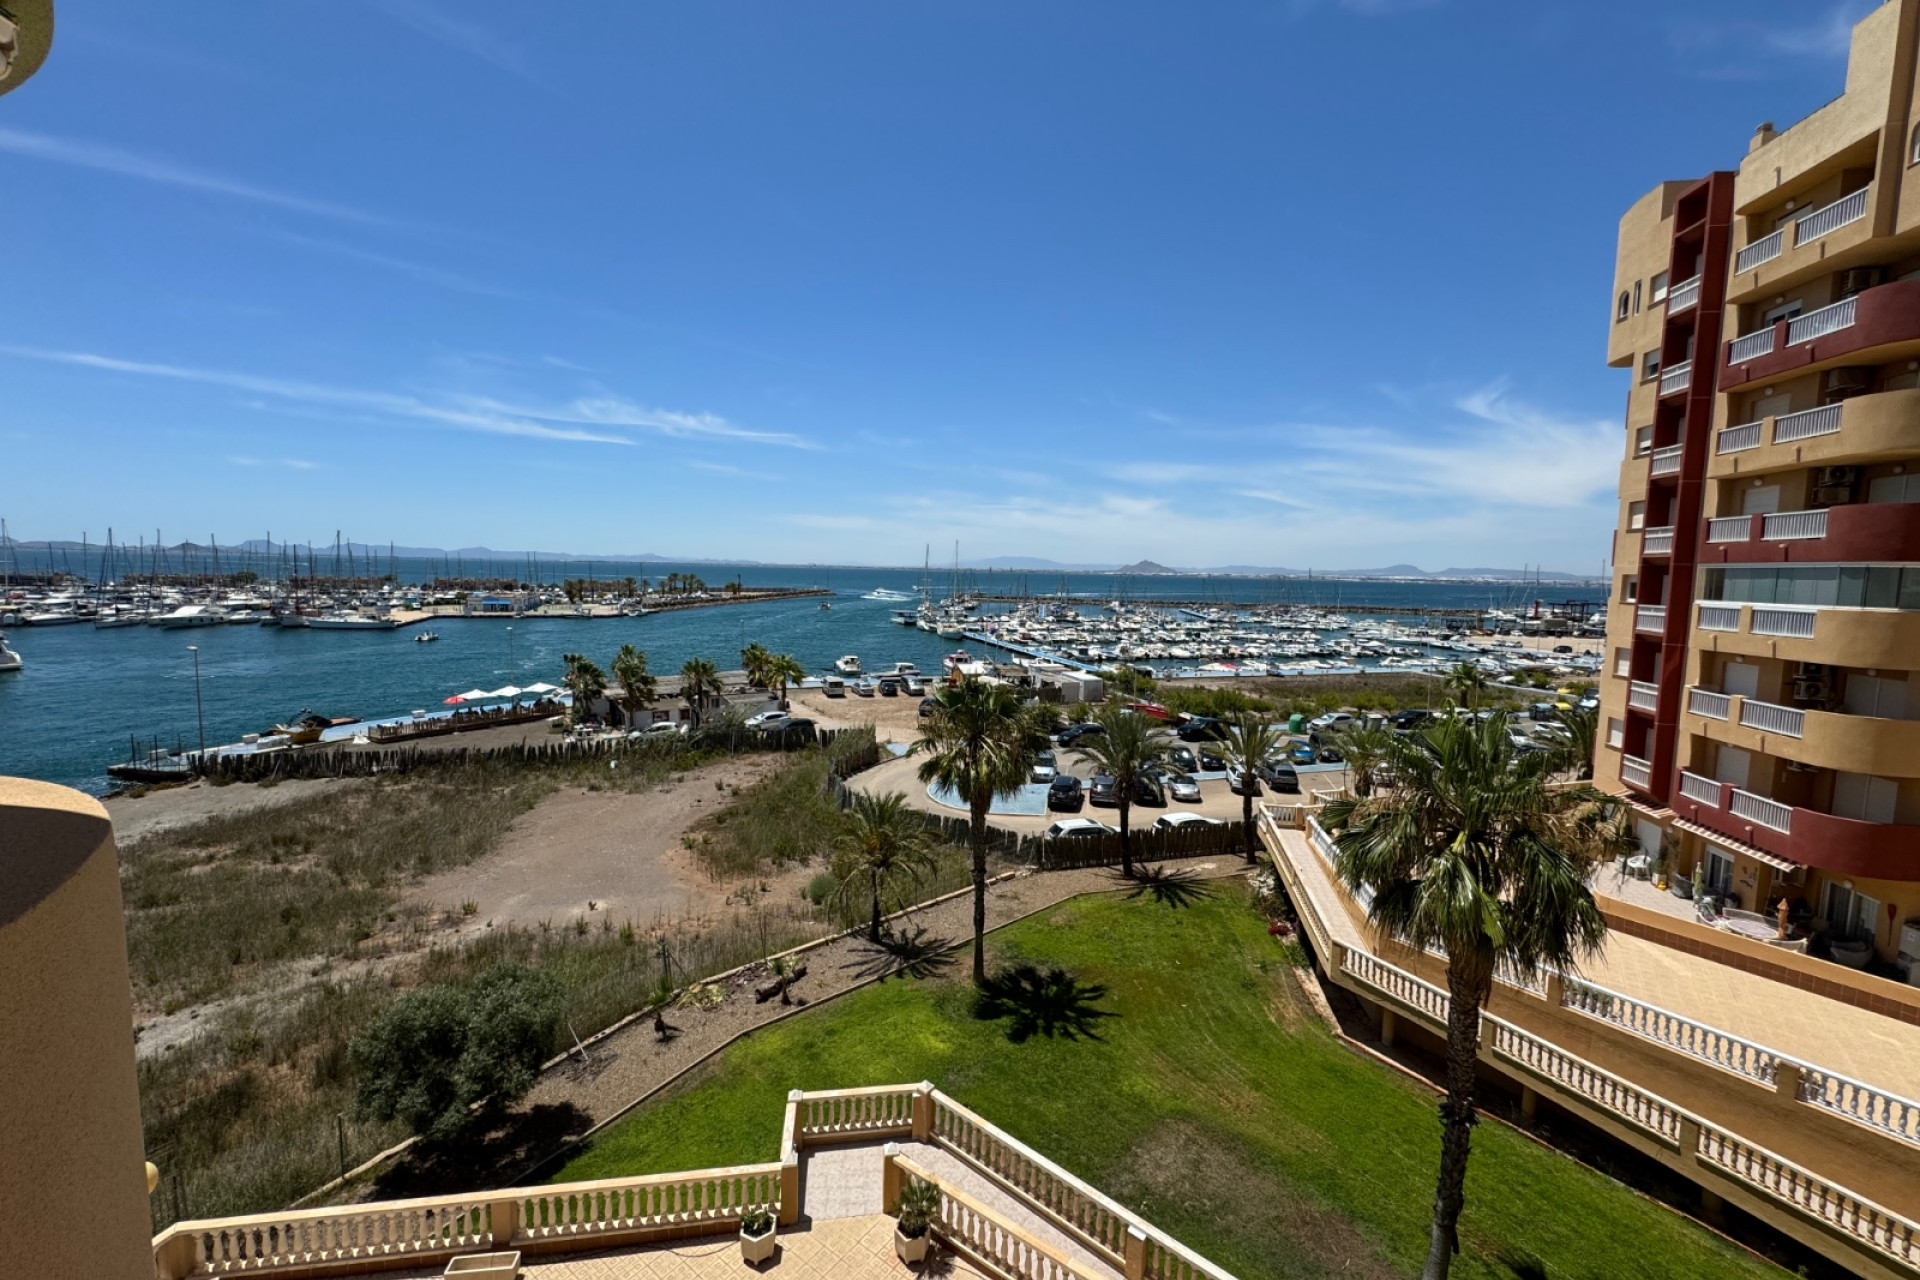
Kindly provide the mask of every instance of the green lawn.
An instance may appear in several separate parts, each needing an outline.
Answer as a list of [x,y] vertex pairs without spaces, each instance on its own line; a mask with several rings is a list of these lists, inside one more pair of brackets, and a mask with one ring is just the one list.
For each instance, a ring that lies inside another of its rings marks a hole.
[[[1081,983],[1105,986],[1092,1038],[1010,1037],[1011,1022],[978,1020],[962,964],[935,980],[885,982],[747,1038],[674,1093],[637,1112],[563,1169],[561,1179],[605,1177],[775,1159],[786,1092],[928,1080],[1240,1276],[1416,1276],[1424,1251],[1439,1137],[1434,1096],[1340,1046],[1304,1004],[1284,950],[1271,939],[1236,884],[1185,910],[1107,895],[1081,898],[993,935],[996,962],[1065,966]],[[1784,1274],[1600,1175],[1489,1121],[1477,1130],[1457,1276],[1513,1278],[1532,1254],[1552,1277],[1780,1277]]]

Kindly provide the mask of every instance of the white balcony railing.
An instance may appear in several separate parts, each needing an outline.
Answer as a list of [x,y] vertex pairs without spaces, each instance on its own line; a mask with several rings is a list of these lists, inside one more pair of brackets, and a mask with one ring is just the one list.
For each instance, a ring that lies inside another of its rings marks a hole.
[[1723,721],[1729,719],[1730,709],[1730,696],[1724,693],[1695,687],[1689,689],[1688,709],[1691,713],[1708,718]]
[[1651,767],[1649,762],[1633,756],[1622,755],[1620,767],[1620,778],[1626,783],[1644,789],[1651,788]]
[[1728,348],[1728,363],[1740,364],[1770,353],[1774,350],[1775,332],[1773,325],[1742,336],[1731,341]]
[[1675,529],[1672,525],[1643,530],[1642,555],[1667,555],[1672,553]]
[[1808,342],[1851,326],[1855,323],[1857,295],[1792,319],[1788,325],[1787,344],[1792,345]]
[[1666,302],[1668,316],[1676,315],[1696,305],[1699,301],[1701,286],[1701,276],[1695,276],[1674,286],[1669,293]]
[[1641,681],[1631,681],[1629,685],[1628,705],[1639,710],[1653,711],[1657,709],[1659,692],[1657,684]]
[[1794,242],[1796,246],[1807,244],[1839,228],[1866,217],[1869,188],[1862,188],[1822,208],[1809,213],[1794,222]]
[[1764,516],[1762,537],[1763,541],[1786,541],[1824,538],[1827,533],[1827,509],[1768,514]]
[[1635,627],[1637,631],[1645,633],[1660,633],[1665,629],[1666,607],[1659,605],[1642,605],[1637,608]]
[[1681,470],[1684,445],[1671,445],[1654,450],[1651,455],[1649,475],[1655,477],[1675,474]]
[[1661,374],[1659,392],[1663,395],[1689,389],[1691,380],[1691,360],[1679,362],[1664,369]]
[[1775,421],[1774,443],[1784,443],[1839,432],[1841,428],[1841,404],[1836,403],[1778,417]]
[[1751,535],[1751,516],[1742,516],[1712,518],[1707,523],[1707,534],[1706,541],[1710,544],[1747,542]]
[[1736,271],[1744,272],[1772,260],[1784,251],[1785,227],[1742,248],[1736,255]]
[[1741,606],[1737,604],[1725,604],[1703,603],[1699,605],[1698,626],[1701,630],[1736,632],[1740,631],[1741,615]]
[[1680,776],[1679,790],[1682,796],[1709,807],[1719,808],[1721,788],[1719,782],[1683,770]]
[[1755,605],[1750,628],[1751,634],[1795,638],[1811,638],[1815,632],[1816,611],[1812,609],[1771,607]]
[[1719,432],[1717,439],[1717,453],[1724,454],[1738,452],[1758,447],[1762,442],[1762,433],[1763,423],[1757,421],[1728,427]]
[[1794,738],[1803,737],[1805,711],[1747,698],[1743,700],[1740,712],[1740,724],[1745,727]]
[[1792,808],[1768,798],[1736,788],[1731,791],[1730,811],[1736,816],[1785,834],[1791,834]]

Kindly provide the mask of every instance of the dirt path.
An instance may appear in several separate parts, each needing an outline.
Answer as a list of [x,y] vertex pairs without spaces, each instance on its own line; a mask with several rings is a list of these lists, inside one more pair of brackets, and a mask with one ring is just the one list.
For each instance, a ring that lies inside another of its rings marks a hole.
[[364,785],[360,779],[312,779],[285,781],[269,787],[240,783],[217,787],[203,782],[151,791],[139,796],[122,795],[103,802],[113,823],[117,841],[122,847],[163,831],[253,809],[270,808],[326,792]]
[[[758,965],[725,983],[725,996],[712,1007],[671,1009],[667,1020],[678,1032],[662,1042],[648,1018],[638,1018],[587,1047],[586,1061],[573,1056],[551,1068],[497,1130],[460,1158],[434,1167],[412,1158],[389,1170],[361,1195],[431,1194],[497,1185],[548,1164],[563,1143],[617,1116],[737,1036],[795,1011],[777,1000],[757,1001],[752,987],[768,979]],[[894,918],[893,933],[909,944],[877,948],[859,936],[838,938],[801,953],[809,971],[794,987],[795,1005],[804,1007],[890,976],[964,975],[970,960],[972,897],[965,893]],[[1018,874],[989,888],[987,922],[991,930],[1080,894],[1128,888],[1113,869]],[[1242,874],[1249,868],[1237,858],[1208,857],[1163,863],[1160,869],[1187,878],[1225,878]],[[831,1081],[795,1081],[828,1088]]]
[[[697,820],[727,804],[731,786],[747,787],[780,766],[781,756],[751,755],[726,759],[674,776],[657,787],[635,793],[565,788],[516,820],[498,848],[477,863],[440,872],[406,891],[406,901],[456,913],[473,903],[457,933],[464,937],[503,925],[567,924],[583,916],[645,925],[659,917],[691,918],[724,909],[737,884],[712,879],[680,842]],[[797,867],[753,877],[777,894],[794,895],[814,870]]]

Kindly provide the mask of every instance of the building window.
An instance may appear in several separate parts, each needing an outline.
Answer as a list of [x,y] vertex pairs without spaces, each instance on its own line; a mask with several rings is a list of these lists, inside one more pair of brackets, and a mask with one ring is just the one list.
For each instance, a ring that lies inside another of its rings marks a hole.
[[1642,381],[1652,381],[1659,376],[1661,365],[1660,354],[1658,350],[1647,352],[1643,360]]
[[1630,294],[1624,290],[1619,296],[1616,321],[1621,322],[1629,318],[1630,310]]
[[1631,667],[1631,650],[1627,648],[1617,648],[1615,651],[1613,671],[1615,676],[1622,679],[1629,678]]
[[1637,603],[1638,580],[1637,575],[1625,575],[1622,580],[1621,597],[1623,602],[1629,604]]
[[1635,430],[1634,443],[1634,457],[1644,457],[1651,453],[1653,428],[1649,425],[1640,427]]
[[1628,531],[1639,531],[1644,529],[1645,523],[1646,503],[1642,501],[1629,502],[1628,511]]
[[1619,718],[1609,718],[1607,722],[1607,732],[1606,743],[1609,748],[1617,750],[1623,748],[1624,738],[1624,721]]
[[1634,314],[1639,314],[1642,308],[1642,286],[1640,282],[1636,281],[1633,287],[1633,300],[1632,309]]
[[1662,271],[1653,276],[1650,282],[1650,303],[1657,304],[1665,300],[1668,295],[1668,272]]
[[1788,605],[1793,606],[1920,610],[1920,565],[1780,565],[1732,565],[1705,569],[1700,599],[1714,602]]
[[1910,163],[1920,163],[1920,125],[1916,125],[1911,138],[1910,149]]
[[1845,883],[1829,881],[1826,887],[1824,906],[1831,933],[1835,938],[1876,942],[1879,908],[1878,901],[1856,892]]

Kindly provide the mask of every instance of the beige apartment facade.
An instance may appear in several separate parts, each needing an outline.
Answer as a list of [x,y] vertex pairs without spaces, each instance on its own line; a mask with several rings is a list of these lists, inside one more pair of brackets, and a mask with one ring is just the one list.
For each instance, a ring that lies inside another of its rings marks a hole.
[[1920,865],[1920,105],[1914,68],[1920,53],[1920,0],[1888,0],[1855,26],[1844,94],[1784,132],[1763,124],[1735,169],[1657,186],[1621,217],[1607,362],[1631,371],[1595,778],[1630,799],[1649,870],[1752,915],[1749,930],[1788,913],[1783,948],[1919,981]]

